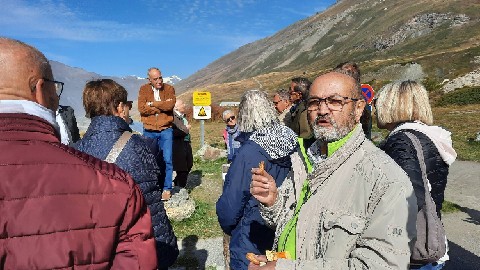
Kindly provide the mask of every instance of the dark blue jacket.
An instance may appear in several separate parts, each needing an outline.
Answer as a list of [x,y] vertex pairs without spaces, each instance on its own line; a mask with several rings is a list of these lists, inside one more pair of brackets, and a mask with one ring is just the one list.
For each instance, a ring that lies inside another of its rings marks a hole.
[[[138,135],[133,135],[117,158],[115,164],[130,174],[140,188],[151,213],[152,218],[152,222],[157,248],[158,268],[162,269],[166,268],[174,263],[179,253],[177,245],[177,240],[165,211],[163,203],[161,200],[161,188],[158,183],[158,175],[160,171],[156,162],[155,158],[150,151],[142,137]],[[132,132],[129,126],[122,118],[115,116],[98,116],[93,118],[89,127],[83,138],[73,146],[79,150],[103,160],[105,159],[115,143],[125,131]]]
[[[290,169],[291,165],[291,161],[289,156],[273,160],[267,152],[256,143],[250,140],[246,140],[238,150],[231,164],[224,183],[223,192],[216,205],[217,214],[220,225],[225,233],[231,235],[230,249],[231,259],[230,267],[236,270],[247,269],[248,265],[248,261],[245,257],[247,252],[252,252],[256,254],[265,254],[265,250],[272,248],[275,232],[274,230],[266,226],[258,210],[258,202],[251,194],[249,188],[251,181],[251,168],[258,168],[260,161],[265,161],[265,170],[277,180],[277,186],[280,186]],[[243,141],[241,137],[246,135],[242,133],[237,140]]]

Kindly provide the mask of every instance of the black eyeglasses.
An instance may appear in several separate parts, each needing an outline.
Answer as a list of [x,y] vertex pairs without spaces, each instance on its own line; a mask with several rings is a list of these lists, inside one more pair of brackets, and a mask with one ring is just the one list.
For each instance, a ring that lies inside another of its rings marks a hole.
[[133,103],[133,101],[126,101],[125,103],[128,108],[131,109],[132,109]]
[[60,98],[61,94],[62,94],[63,90],[64,83],[59,81],[52,80],[45,78],[42,79],[47,82],[51,82],[55,84],[55,88],[57,96]]
[[229,122],[235,120],[236,117],[235,116],[231,116],[225,120],[225,122]]
[[318,110],[320,107],[321,102],[325,102],[326,106],[332,111],[341,111],[344,105],[350,101],[358,101],[359,99],[347,97],[339,96],[330,96],[332,97],[322,98],[312,98],[307,101],[307,110],[311,111]]

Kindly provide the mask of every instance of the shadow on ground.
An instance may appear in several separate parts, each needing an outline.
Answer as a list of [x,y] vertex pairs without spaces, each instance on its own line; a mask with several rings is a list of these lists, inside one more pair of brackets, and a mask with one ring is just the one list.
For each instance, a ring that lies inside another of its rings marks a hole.
[[[468,217],[465,221],[476,225],[480,225],[480,211],[466,207],[464,207],[460,206],[459,209],[463,212],[469,215],[469,219]],[[478,269],[480,269],[480,265],[479,264]]]
[[202,183],[202,170],[194,170],[189,173],[188,178],[187,184],[186,186],[187,190],[191,191],[196,187],[201,185]]
[[450,260],[448,261],[443,269],[446,270],[480,270],[480,258],[474,254],[458,245],[453,242],[449,241],[449,254]]
[[190,235],[182,240],[182,245],[181,252],[175,263],[174,267],[176,266],[182,268],[180,269],[193,270],[202,269],[206,269],[206,263],[208,255],[208,251],[204,249],[198,250],[196,246],[198,241],[198,235]]

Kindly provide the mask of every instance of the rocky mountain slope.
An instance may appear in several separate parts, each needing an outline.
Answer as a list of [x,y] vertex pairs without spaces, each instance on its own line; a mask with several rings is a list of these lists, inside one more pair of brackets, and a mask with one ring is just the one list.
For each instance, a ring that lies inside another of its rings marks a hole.
[[[237,50],[215,61],[176,85],[178,93],[206,87],[211,92],[213,101],[224,101],[226,97],[225,93],[233,93],[233,100],[250,87],[263,88],[269,91],[278,87],[284,87],[292,76],[304,75],[311,78],[343,61],[354,61],[360,64],[364,77],[364,81],[379,83],[405,77],[414,70],[415,79],[427,79],[439,83],[462,76],[479,68],[478,58],[480,54],[480,2],[476,0],[341,0],[323,12],[300,21],[280,31],[274,35],[243,46]],[[223,92],[215,98],[217,89]]]

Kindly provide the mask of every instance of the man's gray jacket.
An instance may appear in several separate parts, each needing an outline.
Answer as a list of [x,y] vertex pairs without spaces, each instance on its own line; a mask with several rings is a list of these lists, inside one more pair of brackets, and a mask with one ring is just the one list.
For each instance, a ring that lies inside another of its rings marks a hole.
[[276,269],[394,269],[408,269],[410,258],[410,243],[417,233],[415,228],[417,211],[416,198],[411,184],[406,174],[391,158],[365,138],[361,126],[357,125],[351,138],[331,156],[315,165],[311,174],[307,175],[306,168],[301,153],[292,154],[293,170],[281,185],[275,204],[270,207],[261,207],[261,214],[270,226],[276,226],[275,250],[278,245],[278,239],[284,227],[294,214],[304,181],[308,178],[311,196],[300,209],[296,232],[296,261],[281,259],[277,262]]

